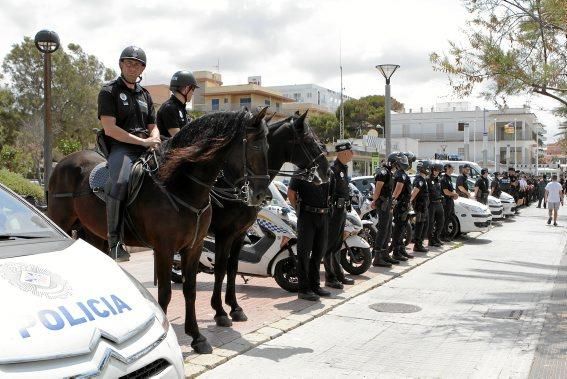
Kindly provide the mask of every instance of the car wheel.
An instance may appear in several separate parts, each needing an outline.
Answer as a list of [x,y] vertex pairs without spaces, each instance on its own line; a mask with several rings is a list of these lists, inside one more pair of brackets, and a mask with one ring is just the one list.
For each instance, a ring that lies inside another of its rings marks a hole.
[[460,227],[459,222],[457,216],[453,214],[450,219],[448,223],[446,225],[445,234],[448,238],[453,239],[457,237],[460,233]]

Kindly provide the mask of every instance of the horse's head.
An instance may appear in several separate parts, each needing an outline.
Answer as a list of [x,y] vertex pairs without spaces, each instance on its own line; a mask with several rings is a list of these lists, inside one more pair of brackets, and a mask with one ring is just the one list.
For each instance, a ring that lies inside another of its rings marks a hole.
[[279,150],[278,154],[283,154],[285,161],[295,164],[300,170],[294,175],[317,184],[329,181],[329,163],[326,157],[327,152],[324,145],[318,139],[309,126],[306,118],[307,112],[299,116],[291,118],[285,121],[270,125],[270,139],[278,142],[271,145],[270,149]]
[[239,190],[238,198],[251,206],[256,206],[260,205],[269,192],[270,178],[268,172],[268,163],[267,156],[268,152],[267,131],[267,127],[264,118],[267,110],[267,106],[255,115],[248,113],[245,120],[246,125],[240,143],[235,144],[228,154],[226,163],[223,170],[227,182]]

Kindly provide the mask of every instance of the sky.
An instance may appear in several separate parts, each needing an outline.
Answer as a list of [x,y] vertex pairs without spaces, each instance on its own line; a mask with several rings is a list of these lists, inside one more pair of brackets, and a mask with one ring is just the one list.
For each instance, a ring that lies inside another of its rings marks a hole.
[[[448,51],[448,39],[459,40],[468,15],[460,0],[388,0],[209,0],[205,1],[183,0],[2,0],[0,18],[3,31],[0,36],[0,60],[4,58],[14,44],[42,29],[56,30],[63,44],[78,43],[87,53],[95,55],[108,67],[118,70],[117,63],[121,50],[128,45],[136,45],[147,51],[148,63],[142,84],[166,84],[174,72],[182,69],[220,71],[225,84],[245,84],[249,76],[260,75],[264,86],[313,83],[338,91],[340,87],[339,65],[342,60],[345,94],[355,97],[384,93],[384,79],[375,68],[376,64],[395,63],[401,66],[391,79],[391,94],[408,108],[428,110],[437,103],[452,101],[468,101],[471,105],[495,109],[495,104],[477,97],[459,99],[453,95],[446,76],[434,71],[429,60],[430,53]],[[550,113],[557,103],[542,97],[525,95],[508,99],[508,104],[512,107],[528,104],[547,128],[547,142],[553,141],[560,120]]]

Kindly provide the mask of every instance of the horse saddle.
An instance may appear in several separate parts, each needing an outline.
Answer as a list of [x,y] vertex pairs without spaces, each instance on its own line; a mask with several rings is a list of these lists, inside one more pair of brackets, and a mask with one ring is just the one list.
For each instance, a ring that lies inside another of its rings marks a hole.
[[[105,187],[110,174],[107,162],[100,162],[91,172],[89,178],[89,184],[92,191],[98,198],[105,202],[106,202],[106,198]],[[127,206],[131,205],[136,198],[141,188],[141,187],[145,173],[143,166],[143,158],[136,161],[133,165],[130,177],[127,198]]]

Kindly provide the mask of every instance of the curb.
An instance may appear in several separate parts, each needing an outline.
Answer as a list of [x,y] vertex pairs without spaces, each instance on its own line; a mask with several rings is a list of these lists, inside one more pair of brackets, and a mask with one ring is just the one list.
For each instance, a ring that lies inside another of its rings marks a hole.
[[[430,251],[427,256],[416,256],[408,266],[395,266],[390,270],[380,273],[376,276],[358,284],[332,298],[322,298],[319,302],[272,323],[264,326],[237,339],[214,349],[212,354],[190,356],[185,361],[185,378],[194,378],[213,368],[222,364],[229,360],[302,325],[329,312],[344,303],[391,281],[437,257],[463,246],[464,242],[458,241],[437,251]],[[475,239],[487,232],[482,232],[469,239]],[[384,274],[389,275],[384,278]]]

